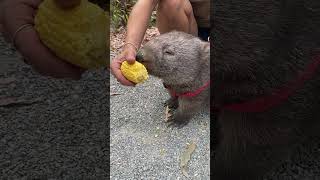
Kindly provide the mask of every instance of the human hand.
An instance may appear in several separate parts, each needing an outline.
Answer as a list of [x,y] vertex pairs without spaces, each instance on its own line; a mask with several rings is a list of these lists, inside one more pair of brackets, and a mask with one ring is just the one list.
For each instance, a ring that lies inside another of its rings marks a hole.
[[131,46],[128,45],[124,47],[124,49],[120,55],[119,55],[112,61],[110,66],[112,74],[116,77],[115,78],[123,85],[130,86],[135,86],[135,84],[124,77],[120,69],[122,62],[126,60],[127,61],[131,64],[135,62],[136,53],[137,53],[135,48]]
[[[30,24],[33,26],[28,26],[17,33],[14,39],[14,43],[17,49],[29,64],[33,66],[34,69],[43,75],[50,76],[57,78],[63,78],[80,79],[82,74],[85,70],[69,63],[64,60],[59,58],[44,45],[41,41],[36,31],[33,27],[34,23],[34,18],[36,11],[42,0],[5,0],[2,5],[0,13],[0,24],[2,24],[2,28],[4,36],[7,41],[12,42],[12,39],[16,31],[21,27],[26,24]],[[80,0],[71,0],[67,1],[59,0],[55,0],[60,5],[69,9],[72,5],[76,5],[76,1],[80,2]],[[68,3],[61,3],[63,2],[70,2]]]

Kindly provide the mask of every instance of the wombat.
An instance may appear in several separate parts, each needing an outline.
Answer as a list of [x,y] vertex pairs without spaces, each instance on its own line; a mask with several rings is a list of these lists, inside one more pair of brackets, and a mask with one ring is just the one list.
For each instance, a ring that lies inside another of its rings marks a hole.
[[211,172],[213,179],[220,180],[242,179],[251,180],[262,179],[265,174],[275,168],[292,153],[297,145],[311,136],[320,134],[320,64],[320,51],[316,50],[320,45],[320,1],[316,0],[301,1],[297,0],[284,1],[266,0],[246,0],[239,2],[214,1],[211,19],[213,27],[211,40],[214,44],[211,61],[212,68],[211,76],[214,83],[211,87],[212,102],[214,107],[218,130],[217,136],[218,140],[217,145],[214,149],[213,168]]
[[138,62],[140,62],[145,65],[150,75],[152,75],[162,79],[164,84],[169,90],[173,96],[165,103],[169,108],[173,110],[170,122],[170,125],[174,125],[181,127],[189,122],[190,119],[203,107],[209,107],[210,101],[210,46],[209,42],[202,41],[199,38],[183,32],[176,31],[172,31],[154,38],[148,42],[140,49],[136,58]]

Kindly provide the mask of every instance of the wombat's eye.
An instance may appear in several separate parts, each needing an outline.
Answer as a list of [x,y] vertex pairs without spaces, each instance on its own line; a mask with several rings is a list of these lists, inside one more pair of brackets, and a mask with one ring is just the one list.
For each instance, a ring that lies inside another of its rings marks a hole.
[[169,45],[164,45],[162,49],[163,53],[166,55],[172,56],[176,53],[173,52],[175,52],[173,47]]
[[164,52],[165,54],[170,55],[174,55],[174,52],[168,49],[167,48]]

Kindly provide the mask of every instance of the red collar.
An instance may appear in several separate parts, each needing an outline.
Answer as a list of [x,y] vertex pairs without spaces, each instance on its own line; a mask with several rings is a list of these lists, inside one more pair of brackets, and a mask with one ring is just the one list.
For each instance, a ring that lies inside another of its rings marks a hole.
[[187,92],[179,94],[177,93],[172,89],[166,85],[164,83],[164,87],[168,89],[170,92],[171,96],[176,97],[194,97],[201,93],[203,91],[210,85],[211,81],[209,80],[207,83],[196,90],[192,92]]
[[299,73],[298,77],[293,81],[290,82],[281,88],[276,90],[270,95],[264,96],[247,102],[231,104],[225,106],[220,109],[221,110],[222,109],[239,112],[262,112],[267,110],[282,103],[286,100],[298,89],[303,86],[304,82],[312,78],[320,64],[320,55],[314,57],[311,63],[307,66],[305,70]]

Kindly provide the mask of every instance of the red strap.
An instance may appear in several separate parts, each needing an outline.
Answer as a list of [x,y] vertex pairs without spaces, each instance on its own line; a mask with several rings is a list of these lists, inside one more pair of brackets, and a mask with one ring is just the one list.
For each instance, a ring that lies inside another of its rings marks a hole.
[[194,97],[201,93],[203,91],[210,85],[211,81],[209,80],[206,84],[195,91],[191,92],[187,92],[182,94],[175,94],[176,97]]
[[239,112],[261,112],[265,111],[270,108],[278,105],[288,99],[288,97],[292,95],[296,90],[302,86],[304,82],[312,78],[316,71],[320,63],[320,55],[316,56],[303,72],[300,72],[296,80],[288,83],[287,85],[280,89],[274,91],[271,95],[263,97],[258,98],[248,102],[233,104],[227,105],[221,108],[224,109]]
[[211,81],[209,80],[206,84],[195,91],[191,92],[187,92],[180,94],[178,94],[169,87],[164,84],[164,87],[168,89],[170,92],[171,96],[176,97],[194,97],[201,93],[203,91],[210,85]]

